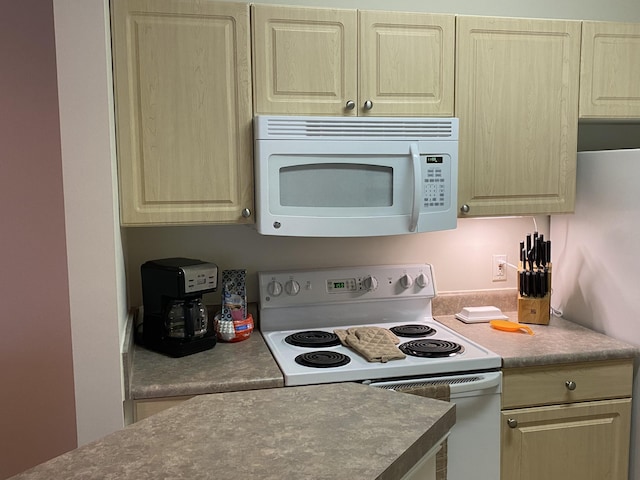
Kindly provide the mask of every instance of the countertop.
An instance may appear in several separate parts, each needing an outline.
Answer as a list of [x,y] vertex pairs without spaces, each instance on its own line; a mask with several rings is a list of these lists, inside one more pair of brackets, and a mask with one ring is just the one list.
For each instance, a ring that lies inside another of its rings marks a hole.
[[12,480],[89,479],[147,480],[164,478],[196,480],[201,479],[234,480],[257,478],[262,480],[301,479],[398,480],[449,431],[455,421],[455,405],[415,395],[401,395],[395,392],[352,383],[333,384],[201,395],[87,445],[67,453],[16,476]]
[[[256,329],[248,340],[236,343],[218,343],[212,350],[181,358],[171,358],[134,345],[130,390],[130,397],[134,400],[280,387],[284,385],[283,376],[260,334]],[[506,332],[493,329],[488,323],[466,324],[458,320],[452,315],[436,315],[435,319],[501,356],[503,368],[534,366],[628,358],[640,355],[638,348],[558,317],[552,317],[549,325],[526,324],[534,331],[533,337],[524,332]],[[504,312],[512,320],[517,320],[517,312]]]
[[254,331],[248,339],[233,343],[218,342],[213,349],[180,358],[173,358],[148,350],[137,345],[133,346],[133,359],[130,376],[131,380],[129,387],[130,398],[134,400],[141,399],[190,395],[271,388],[284,386],[283,376],[259,332]]
[[[525,324],[533,330],[534,336],[523,331],[507,332],[494,329],[488,323],[466,324],[457,319],[452,315],[437,315],[435,319],[466,337],[501,356],[503,368],[523,367],[632,358],[640,355],[640,349],[634,346],[599,333],[559,317],[552,316],[548,325]],[[513,321],[517,321],[517,312],[502,312]]]

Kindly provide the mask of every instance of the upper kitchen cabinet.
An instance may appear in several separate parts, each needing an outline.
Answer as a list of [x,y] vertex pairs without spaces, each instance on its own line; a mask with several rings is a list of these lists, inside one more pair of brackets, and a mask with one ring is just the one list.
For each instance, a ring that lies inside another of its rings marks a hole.
[[615,119],[640,118],[640,24],[584,21],[583,25],[582,42],[582,55],[580,89],[580,118],[611,118]]
[[405,116],[453,116],[455,16],[451,15],[435,15],[420,13],[346,10],[261,5],[252,5],[254,64],[254,111],[258,114],[273,114]]
[[568,212],[573,211],[575,195],[581,22],[573,21],[461,16],[457,18],[456,97],[456,115],[460,120],[459,161],[459,205],[461,216],[526,215]]
[[250,29],[249,5],[224,2],[173,0],[114,0],[112,4],[112,19],[121,225],[232,223],[252,222],[253,190]]

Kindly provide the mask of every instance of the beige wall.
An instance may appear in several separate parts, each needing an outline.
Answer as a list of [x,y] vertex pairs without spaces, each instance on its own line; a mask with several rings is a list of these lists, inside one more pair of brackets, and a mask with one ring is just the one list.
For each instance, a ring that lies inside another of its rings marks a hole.
[[0,5],[0,248],[3,271],[0,275],[0,322],[2,326],[0,339],[0,478],[5,478],[75,447],[76,434],[69,295],[67,274],[62,169],[59,129],[52,3],[39,0],[4,1]]
[[[252,226],[167,227],[127,228],[127,260],[131,305],[139,305],[141,300],[139,266],[146,260],[168,256],[187,256],[215,262],[221,269],[244,268],[248,270],[248,295],[250,301],[257,301],[257,271],[276,269],[428,262],[434,265],[438,290],[442,292],[512,288],[515,294],[516,282],[515,270],[509,268],[507,282],[493,282],[491,278],[492,254],[507,254],[509,262],[516,263],[520,241],[535,229],[533,217],[491,219],[461,219],[456,230],[389,237],[349,238],[291,238],[259,235]],[[548,217],[535,217],[539,232],[548,235]],[[218,294],[213,293],[205,300],[209,303],[220,303]]]

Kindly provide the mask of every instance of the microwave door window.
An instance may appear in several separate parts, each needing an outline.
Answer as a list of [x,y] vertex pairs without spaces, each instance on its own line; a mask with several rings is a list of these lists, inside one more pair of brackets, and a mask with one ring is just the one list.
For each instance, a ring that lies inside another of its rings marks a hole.
[[393,168],[389,166],[353,163],[310,163],[279,168],[279,179],[280,207],[310,207],[325,209],[344,208],[365,209],[372,208],[393,207],[393,195],[394,175]]

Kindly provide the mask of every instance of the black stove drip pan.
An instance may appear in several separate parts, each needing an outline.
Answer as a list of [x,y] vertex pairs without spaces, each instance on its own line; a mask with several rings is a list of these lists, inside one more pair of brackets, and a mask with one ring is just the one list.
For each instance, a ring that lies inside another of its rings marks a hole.
[[389,329],[394,334],[399,337],[425,337],[433,335],[436,333],[436,330],[431,327],[427,325],[417,324],[407,324],[405,325],[401,325],[395,326]]
[[421,339],[407,342],[400,345],[399,349],[407,355],[418,357],[437,358],[454,356],[464,352],[464,347],[457,343],[450,341],[435,339]]
[[326,348],[340,345],[341,343],[338,336],[334,333],[330,332],[315,330],[311,330],[307,331],[303,331],[294,333],[285,338],[285,342],[295,346],[315,348]]
[[295,358],[296,363],[304,366],[316,368],[328,368],[339,367],[347,364],[351,361],[350,357],[341,353],[332,351],[313,351],[315,352],[310,352],[299,355]]

